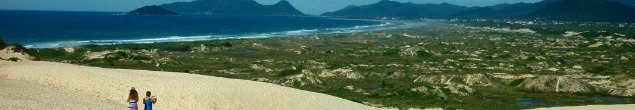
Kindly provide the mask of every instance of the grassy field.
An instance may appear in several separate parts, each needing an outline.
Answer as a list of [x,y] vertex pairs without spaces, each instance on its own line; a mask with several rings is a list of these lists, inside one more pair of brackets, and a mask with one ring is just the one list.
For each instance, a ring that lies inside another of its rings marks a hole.
[[[246,39],[140,44],[110,45],[102,46],[88,45],[71,48],[30,49],[42,60],[108,68],[134,69],[179,72],[267,82],[305,90],[328,94],[368,105],[379,107],[393,107],[402,109],[439,107],[450,109],[521,109],[541,107],[598,104],[614,104],[635,103],[631,94],[610,92],[623,89],[635,89],[619,86],[633,78],[635,69],[635,43],[623,39],[633,38],[635,34],[632,28],[623,28],[607,26],[547,25],[520,25],[495,22],[423,22],[424,26],[414,28],[342,34],[333,34],[267,38],[263,39]],[[581,33],[571,36],[563,37],[567,31]],[[608,81],[608,84],[588,83],[594,81]]]

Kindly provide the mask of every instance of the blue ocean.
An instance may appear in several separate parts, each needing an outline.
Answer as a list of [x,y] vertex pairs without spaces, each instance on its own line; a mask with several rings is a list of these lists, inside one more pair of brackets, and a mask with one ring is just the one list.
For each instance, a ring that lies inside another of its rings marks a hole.
[[48,11],[0,11],[0,35],[8,42],[21,43],[27,47],[36,48],[69,47],[88,44],[103,45],[140,43],[170,42],[231,39],[252,38],[283,37],[302,35],[315,34],[346,33],[398,28],[407,27],[411,25],[403,22],[387,21],[353,20],[319,17],[296,17],[274,16],[241,16],[219,15],[208,16],[200,15],[158,16],[134,16],[122,15],[116,12],[70,12]]

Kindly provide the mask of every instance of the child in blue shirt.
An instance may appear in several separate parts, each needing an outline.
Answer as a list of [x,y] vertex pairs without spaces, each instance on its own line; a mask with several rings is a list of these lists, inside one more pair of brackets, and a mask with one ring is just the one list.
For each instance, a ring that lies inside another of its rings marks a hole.
[[143,100],[144,105],[145,104],[144,110],[152,110],[152,105],[157,102],[157,99],[155,97],[151,97],[151,92],[149,91],[146,92],[146,96]]

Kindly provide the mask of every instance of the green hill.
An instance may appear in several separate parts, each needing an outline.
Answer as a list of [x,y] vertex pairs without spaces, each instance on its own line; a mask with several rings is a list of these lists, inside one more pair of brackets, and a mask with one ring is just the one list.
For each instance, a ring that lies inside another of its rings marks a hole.
[[177,13],[170,11],[158,6],[144,6],[144,7],[136,9],[127,13],[127,15],[178,15]]
[[211,15],[215,14],[228,15],[265,15],[288,16],[300,16],[305,14],[298,10],[294,7],[287,1],[283,0],[278,3],[274,5],[263,5],[253,0],[197,0],[190,2],[177,2],[166,4],[160,5],[161,7],[183,14],[194,14]]

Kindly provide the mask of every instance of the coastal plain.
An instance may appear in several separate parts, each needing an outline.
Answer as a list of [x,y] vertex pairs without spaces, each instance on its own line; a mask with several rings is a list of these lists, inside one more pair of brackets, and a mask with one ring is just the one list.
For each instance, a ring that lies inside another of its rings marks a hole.
[[[222,80],[250,80],[278,87],[282,86],[318,93],[327,97],[335,96],[344,99],[344,105],[327,105],[337,107],[368,107],[402,109],[437,108],[454,109],[525,109],[549,107],[609,104],[632,104],[635,93],[635,81],[633,77],[635,53],[634,31],[630,28],[603,24],[537,24],[529,25],[511,22],[455,21],[414,21],[424,24],[420,27],[401,29],[339,34],[322,34],[301,36],[254,39],[241,39],[141,44],[107,45],[87,45],[75,47],[61,48],[30,49],[35,55],[49,65],[65,65],[71,68],[70,64],[114,69],[118,71],[106,76],[118,79],[128,75],[138,75],[133,77],[134,83],[126,83],[129,80],[103,82],[121,90],[110,90],[106,99],[123,99],[127,89],[133,86],[142,90],[147,89],[162,94],[178,94],[183,92],[172,89],[158,89],[162,87],[174,87],[169,84],[192,85],[210,85],[184,91],[215,91],[214,86],[220,85],[180,82],[186,79],[164,83],[174,79],[154,81],[165,77],[147,78],[157,74],[139,74],[135,72],[163,71],[172,72],[166,76],[184,74],[188,77],[210,77],[209,81],[219,77],[232,78]],[[207,97],[216,95],[202,94],[195,94],[176,100],[164,99],[159,96],[160,100],[169,102],[182,101],[192,97]],[[219,94],[241,94],[245,92],[256,94],[269,93],[265,91],[246,91],[211,92]],[[296,106],[292,104],[279,109],[291,109],[304,106]],[[237,104],[253,103],[239,98]],[[290,97],[285,94],[275,97]],[[203,82],[205,78],[194,80]],[[94,77],[103,77],[97,73]],[[48,62],[70,63],[61,64]],[[267,105],[275,108],[279,106]]]

